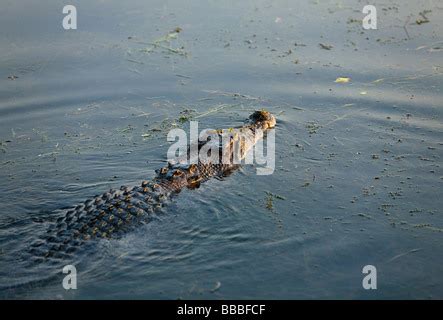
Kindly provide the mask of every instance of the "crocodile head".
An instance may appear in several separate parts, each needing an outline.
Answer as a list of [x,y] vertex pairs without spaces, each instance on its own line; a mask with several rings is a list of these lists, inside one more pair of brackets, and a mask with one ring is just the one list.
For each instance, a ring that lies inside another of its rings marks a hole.
[[196,164],[189,164],[188,156],[195,161],[196,156],[190,154],[192,148],[188,148],[188,153],[180,160],[174,160],[168,163],[168,165],[156,171],[157,175],[156,179],[159,184],[170,190],[178,191],[185,187],[191,188],[195,188],[199,186],[200,182],[212,176],[223,176],[235,170],[245,157],[247,153],[256,143],[259,139],[263,138],[263,134],[266,130],[274,128],[276,124],[276,119],[270,112],[263,110],[259,110],[250,115],[249,120],[246,126],[235,128],[214,130],[210,129],[205,131],[206,141],[199,141],[198,146],[198,151]]
[[249,116],[249,120],[250,124],[254,126],[263,130],[274,128],[276,124],[276,119],[270,112],[263,110],[259,110],[261,111],[256,111],[252,114]]

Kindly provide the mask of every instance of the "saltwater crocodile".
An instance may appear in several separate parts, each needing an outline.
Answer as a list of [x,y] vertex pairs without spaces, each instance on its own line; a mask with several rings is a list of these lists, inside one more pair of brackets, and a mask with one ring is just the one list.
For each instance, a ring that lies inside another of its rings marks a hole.
[[45,235],[31,245],[30,253],[38,260],[49,258],[63,259],[68,256],[86,241],[95,238],[114,238],[138,223],[144,221],[151,215],[162,208],[167,202],[184,188],[196,188],[203,182],[213,177],[222,177],[228,175],[239,166],[234,160],[234,156],[241,160],[263,135],[265,131],[275,126],[276,120],[272,114],[266,111],[256,111],[249,118],[243,127],[207,132],[209,137],[205,142],[197,141],[197,150],[210,146],[219,152],[218,161],[191,161],[191,147],[187,147],[188,152],[176,161],[167,163],[168,165],[156,171],[157,175],[150,181],[143,181],[140,186],[130,187],[123,186],[118,190],[112,190],[88,200],[81,204],[68,210],[49,227]]

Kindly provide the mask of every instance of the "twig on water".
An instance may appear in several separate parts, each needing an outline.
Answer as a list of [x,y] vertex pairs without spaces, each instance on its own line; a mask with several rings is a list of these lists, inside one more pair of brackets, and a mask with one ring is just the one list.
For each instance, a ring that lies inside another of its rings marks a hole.
[[409,35],[408,31],[406,27],[410,20],[410,16],[408,16],[406,21],[404,25],[403,24],[403,28],[407,36],[408,41],[409,40],[411,39]]

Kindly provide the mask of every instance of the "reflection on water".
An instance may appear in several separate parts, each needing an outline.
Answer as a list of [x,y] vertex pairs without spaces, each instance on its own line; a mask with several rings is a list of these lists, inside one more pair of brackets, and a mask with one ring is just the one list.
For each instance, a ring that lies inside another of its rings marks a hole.
[[[61,7],[55,0],[42,3],[6,1],[0,14],[1,45],[0,114],[0,180],[2,211],[0,215],[0,284],[3,298],[217,298],[442,298],[442,177],[442,56],[443,6],[433,1],[399,4],[389,0],[378,4],[379,30],[363,30],[360,24],[362,3],[350,1],[249,1],[233,2],[129,1],[78,1],[78,30],[63,31]],[[239,124],[253,109],[265,107],[278,116],[276,170],[272,176],[256,176],[254,168],[246,167],[223,181],[210,181],[199,189],[183,191],[163,216],[117,240],[94,242],[78,260],[79,279],[78,290],[64,291],[60,266],[25,267],[26,262],[16,258],[62,212],[57,211],[113,187],[133,185],[154,175],[153,170],[162,165],[168,148],[166,133],[171,127],[188,125],[179,119],[185,114],[200,121],[199,128],[231,127]],[[379,290],[367,292],[361,288],[362,268],[369,263],[377,267]],[[416,24],[422,10],[431,10],[428,23]],[[179,26],[182,30],[174,38],[163,40]],[[350,77],[349,83],[334,83],[337,77]],[[272,211],[267,205],[272,191]],[[319,43],[333,48],[324,50]]]

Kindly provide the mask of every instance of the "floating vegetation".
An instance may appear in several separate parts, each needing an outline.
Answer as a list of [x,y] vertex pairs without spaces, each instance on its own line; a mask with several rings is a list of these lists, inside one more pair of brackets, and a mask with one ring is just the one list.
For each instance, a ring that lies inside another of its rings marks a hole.
[[179,55],[186,56],[189,54],[185,51],[183,46],[179,48],[175,48],[170,45],[170,41],[177,39],[179,34],[182,30],[180,27],[178,27],[171,31],[164,36],[155,40],[154,42],[148,43],[150,46],[139,50],[140,52],[147,53],[152,53],[158,48],[162,49],[167,52]]
[[130,132],[134,130],[134,128],[129,124],[128,126],[123,128],[118,129],[116,130],[120,133],[126,133]]
[[419,248],[415,248],[417,249],[413,249],[409,251],[399,254],[395,256],[389,260],[388,259],[388,263],[393,261],[399,258],[409,254],[417,252],[423,249]]
[[[166,118],[161,121],[161,122],[156,124],[156,126],[148,130],[153,134],[153,133],[157,133],[161,134],[165,133],[173,128],[178,127],[177,120],[168,118]],[[149,133],[144,133],[147,134]]]
[[384,203],[386,204],[381,204],[379,208],[382,211],[387,215],[389,215],[389,211],[388,213],[389,208],[391,208],[395,206],[392,204],[388,204]]
[[441,228],[432,226],[432,224],[428,223],[421,223],[423,224],[419,224],[411,225],[415,228],[422,228],[437,232],[443,232],[443,229]]
[[192,79],[192,77],[180,74],[176,74],[177,77],[188,79]]
[[204,90],[202,91],[207,92],[211,94],[223,96],[231,97],[235,99],[237,98],[241,98],[247,100],[263,101],[262,100],[261,98],[248,95],[234,92],[227,92],[215,90]]
[[338,83],[348,83],[350,80],[350,78],[348,77],[339,77],[333,82]]
[[138,64],[142,64],[140,65],[145,64],[143,62],[132,59],[126,59],[127,61]]
[[265,195],[265,200],[264,205],[267,210],[272,213],[273,213],[272,217],[275,221],[276,224],[279,229],[282,229],[283,227],[282,221],[278,214],[275,210],[274,205],[274,200],[286,200],[286,198],[282,196],[272,193],[268,191],[265,191],[266,197]]
[[186,56],[188,55],[186,51],[184,51],[184,47],[178,48],[174,48],[168,47],[158,44],[153,44],[153,47],[149,48],[142,49],[139,51],[143,52],[148,53],[152,52],[156,47],[161,48],[171,53]]
[[399,221],[395,218],[391,218],[391,224],[394,228],[398,225],[403,226],[403,229],[409,230],[416,229],[425,229],[434,232],[439,232],[437,233],[443,232],[443,228],[432,225],[434,224],[428,223],[419,223],[413,224],[403,220]]
[[266,191],[267,196],[266,194],[266,206],[265,204],[266,209],[270,210],[268,211],[273,211],[273,198],[272,194],[271,194],[267,192]]
[[418,14],[421,17],[416,20],[416,24],[419,25],[426,23],[429,23],[430,21],[426,15],[432,12],[432,10],[424,10]]
[[305,126],[308,131],[309,134],[313,134],[317,133],[317,131],[321,126],[318,124],[314,122],[308,122]]
[[91,112],[95,111],[99,108],[103,106],[102,105],[101,103],[92,103],[83,108],[81,107],[77,108],[75,111],[67,113],[70,115],[80,115]]
[[169,42],[169,41],[177,38],[179,33],[183,30],[179,27],[177,27],[172,31],[170,32],[166,35],[160,38],[153,42],[157,44],[160,43],[165,42]]
[[265,191],[266,195],[265,202],[265,208],[268,210],[273,212],[274,210],[274,199],[282,200],[286,200],[286,198],[282,196],[275,194],[272,193],[268,191]]
[[204,117],[211,114],[219,112],[225,109],[239,106],[243,105],[240,103],[238,104],[220,104],[215,106],[207,111],[194,116],[193,118],[196,119]]
[[0,139],[0,150],[4,153],[6,153],[7,149],[6,150],[7,143],[11,142],[9,140],[5,141],[1,141]]
[[374,186],[369,186],[371,187],[366,187],[362,188],[362,194],[365,196],[369,196],[377,194],[374,191]]
[[373,218],[371,216],[364,213],[358,213],[357,216],[365,218],[369,220]]
[[144,140],[150,137],[152,135],[149,133],[144,133],[140,136],[143,138],[144,138]]
[[180,115],[178,119],[178,122],[182,124],[187,122],[191,120],[196,112],[196,110],[188,109],[186,109],[182,111],[181,110]]
[[377,79],[371,82],[371,83],[375,83],[373,84],[382,82],[386,79],[383,78],[379,78],[381,79]]
[[320,48],[326,50],[330,50],[334,47],[332,45],[324,44],[323,43],[319,43]]
[[190,116],[185,115],[181,115],[178,120],[180,123],[184,123],[188,122],[191,118]]

